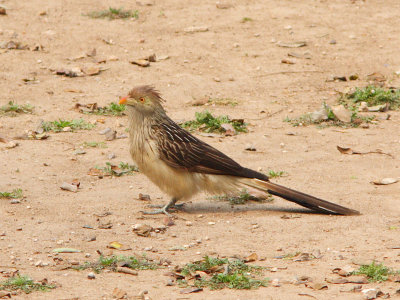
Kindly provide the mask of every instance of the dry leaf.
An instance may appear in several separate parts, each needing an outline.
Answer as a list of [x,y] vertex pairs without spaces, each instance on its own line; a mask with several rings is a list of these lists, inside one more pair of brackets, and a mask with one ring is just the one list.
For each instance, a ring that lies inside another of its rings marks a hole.
[[343,154],[353,155],[352,154],[358,155],[373,154],[380,154],[390,156],[391,158],[395,158],[394,157],[392,154],[383,152],[381,149],[377,149],[375,150],[362,152],[357,150],[354,150],[348,147],[342,147],[337,145],[337,150]]
[[203,291],[203,289],[202,288],[192,287],[187,287],[189,288],[182,289],[180,292],[180,294],[186,294],[198,292]]
[[249,262],[253,262],[258,260],[258,255],[256,253],[252,253],[252,254],[245,258],[244,261],[244,262],[248,263]]
[[129,62],[132,64],[134,64],[142,67],[146,67],[150,66],[150,62],[148,60],[142,59],[136,59],[138,60],[133,60]]
[[125,299],[127,295],[127,292],[118,288],[115,288],[113,291],[112,295],[114,299]]
[[96,176],[101,177],[105,176],[104,172],[102,170],[95,168],[90,168],[88,172],[88,175],[92,176]]
[[117,272],[131,275],[136,275],[134,276],[138,275],[138,272],[135,270],[130,269],[132,268],[126,267],[117,267],[116,270]]
[[319,290],[328,289],[328,286],[326,284],[317,282],[315,283],[306,283],[306,287],[307,287],[311,288],[315,290]]
[[291,43],[286,43],[279,41],[275,44],[280,47],[290,48],[294,48],[303,47],[307,45],[308,44],[304,41],[302,41]]

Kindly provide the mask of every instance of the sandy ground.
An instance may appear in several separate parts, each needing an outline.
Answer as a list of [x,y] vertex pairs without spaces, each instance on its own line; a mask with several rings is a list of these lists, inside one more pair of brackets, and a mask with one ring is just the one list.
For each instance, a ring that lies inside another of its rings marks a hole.
[[[265,272],[266,278],[288,280],[305,275],[320,283],[332,275],[332,269],[359,262],[379,261],[390,267],[400,269],[399,183],[386,186],[376,186],[369,183],[375,179],[400,176],[399,166],[400,146],[400,113],[391,111],[391,120],[381,120],[367,129],[319,128],[314,126],[294,128],[283,120],[286,116],[293,117],[318,109],[323,101],[333,105],[341,92],[367,85],[367,74],[378,72],[387,77],[386,86],[400,86],[400,78],[393,73],[400,70],[399,53],[400,4],[397,0],[265,1],[232,0],[230,9],[218,9],[214,1],[156,1],[150,6],[141,6],[133,1],[38,1],[17,1],[1,0],[0,4],[7,8],[7,16],[0,16],[0,42],[18,41],[31,47],[42,45],[42,51],[0,49],[0,105],[15,101],[20,104],[30,103],[36,107],[33,114],[0,117],[0,135],[12,138],[35,128],[38,120],[74,119],[83,118],[88,121],[105,120],[90,131],[51,133],[48,140],[21,140],[16,148],[5,149],[0,142],[0,192],[22,187],[25,198],[18,204],[11,204],[10,200],[0,199],[0,275],[17,270],[37,280],[45,278],[61,285],[48,293],[18,294],[12,299],[111,299],[115,286],[126,291],[130,297],[148,289],[151,299],[311,299],[363,299],[363,293],[346,293],[339,291],[352,285],[327,284],[329,289],[318,290],[288,283],[255,290],[205,290],[199,293],[182,295],[178,286],[167,287],[166,270],[140,271],[138,276],[102,272],[93,280],[87,279],[88,271],[57,270],[53,248],[70,247],[81,249],[82,253],[57,255],[66,261],[84,262],[97,260],[97,249],[107,254],[109,242],[117,241],[133,249],[125,252],[115,250],[114,254],[146,253],[149,258],[170,260],[173,266],[197,260],[207,254],[220,257],[245,256],[255,252],[261,260],[254,264],[278,268],[277,272]],[[208,107],[214,114],[227,114],[233,118],[244,118],[250,125],[248,133],[224,138],[200,137],[244,165],[255,169],[285,171],[287,175],[274,181],[361,211],[362,216],[344,217],[313,214],[281,199],[263,205],[253,204],[234,207],[199,194],[177,214],[176,225],[152,237],[138,237],[131,229],[132,224],[143,223],[158,226],[163,224],[163,216],[142,217],[141,212],[148,204],[138,199],[138,193],[150,194],[152,203],[163,203],[170,200],[142,175],[98,178],[86,174],[91,167],[105,165],[111,152],[117,156],[111,162],[130,162],[126,139],[111,140],[104,149],[86,149],[86,155],[73,155],[83,142],[105,140],[99,130],[110,127],[123,134],[127,123],[126,117],[102,117],[82,114],[72,109],[76,102],[104,105],[117,100],[137,84],[153,84],[164,96],[169,115],[176,120],[189,120],[205,108],[189,106],[188,102],[205,96],[231,98],[240,103],[235,107]],[[84,16],[87,12],[106,9],[110,6],[139,10],[139,20],[96,20]],[[107,69],[98,75],[71,78],[55,75],[51,69],[98,66]],[[385,155],[343,155],[336,150],[337,144],[363,151],[379,149],[394,155],[395,159]],[[281,254],[318,251],[322,257],[302,262],[273,258]],[[132,65],[128,61],[152,54],[170,57],[147,68]],[[363,288],[379,288],[393,297],[400,284],[392,282],[364,284]],[[82,186],[77,193],[62,191],[59,186],[78,178]],[[278,40],[284,43],[307,41],[307,47],[290,49],[277,46]],[[358,81],[328,82],[330,76],[347,76],[358,73]],[[184,251],[168,251],[171,247],[187,245],[199,239],[201,243]],[[184,33],[189,26],[207,26],[207,32]],[[71,60],[94,49],[97,56]],[[256,153],[243,150],[249,142],[257,148]],[[99,223],[113,224],[112,229],[98,229]],[[288,57],[290,51],[310,59]],[[95,60],[117,58],[98,65]],[[282,64],[281,59],[290,59],[295,64]],[[36,78],[35,82],[23,82],[24,78]],[[108,217],[97,217],[105,212],[112,212]],[[40,260],[45,266],[35,267]],[[242,23],[244,17],[253,19]]]

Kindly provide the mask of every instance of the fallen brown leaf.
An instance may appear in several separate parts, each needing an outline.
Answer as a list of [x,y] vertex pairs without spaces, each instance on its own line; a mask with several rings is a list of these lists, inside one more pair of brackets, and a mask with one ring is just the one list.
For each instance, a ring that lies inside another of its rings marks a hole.
[[392,154],[384,152],[380,149],[376,149],[376,150],[362,152],[357,150],[354,150],[348,147],[342,147],[338,145],[337,146],[338,151],[342,153],[342,154],[353,155],[358,155],[375,154],[379,154],[386,155],[392,158],[394,158],[394,156]]

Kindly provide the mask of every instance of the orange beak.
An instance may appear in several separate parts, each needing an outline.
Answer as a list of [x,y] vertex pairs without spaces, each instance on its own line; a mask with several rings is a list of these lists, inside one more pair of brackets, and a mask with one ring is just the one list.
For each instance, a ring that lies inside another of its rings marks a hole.
[[126,104],[127,100],[127,97],[124,97],[120,99],[119,104]]

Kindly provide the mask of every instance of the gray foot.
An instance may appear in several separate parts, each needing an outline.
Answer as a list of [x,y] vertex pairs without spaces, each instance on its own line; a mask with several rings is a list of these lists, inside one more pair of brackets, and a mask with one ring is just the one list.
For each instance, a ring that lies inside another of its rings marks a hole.
[[[165,205],[158,209],[151,211],[142,211],[143,214],[148,215],[164,214],[168,216],[172,216],[169,212],[170,209],[176,209],[180,208],[185,204],[176,204],[177,200],[178,199],[172,199],[169,203]],[[157,205],[156,205],[152,205],[151,207],[161,207]]]

